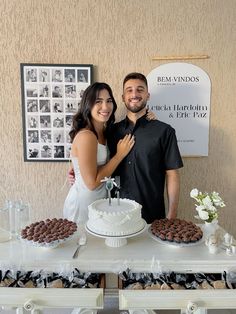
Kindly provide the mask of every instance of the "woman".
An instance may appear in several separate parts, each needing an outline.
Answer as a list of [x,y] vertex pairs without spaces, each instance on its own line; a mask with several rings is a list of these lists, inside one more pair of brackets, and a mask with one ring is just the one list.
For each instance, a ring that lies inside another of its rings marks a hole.
[[117,153],[110,161],[106,141],[106,133],[110,126],[115,120],[115,113],[117,106],[110,86],[105,83],[99,83],[97,82],[88,87],[83,94],[78,112],[73,118],[72,129],[69,134],[72,140],[71,157],[75,174],[75,183],[71,188],[65,201],[63,212],[65,218],[83,224],[88,220],[87,209],[88,205],[98,199],[106,197],[106,193],[105,184],[100,182],[103,178],[111,176],[114,171],[122,160],[130,151],[134,145],[134,137],[130,135],[126,135],[117,145]]

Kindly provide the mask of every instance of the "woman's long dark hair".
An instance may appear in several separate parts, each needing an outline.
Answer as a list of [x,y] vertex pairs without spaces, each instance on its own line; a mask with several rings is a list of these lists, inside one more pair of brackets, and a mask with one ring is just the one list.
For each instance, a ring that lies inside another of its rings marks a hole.
[[115,112],[117,108],[117,105],[113,95],[112,89],[111,88],[108,84],[104,83],[96,82],[88,87],[84,92],[80,103],[78,112],[74,115],[72,124],[72,128],[69,134],[72,142],[74,138],[79,131],[83,128],[87,128],[93,132],[98,138],[97,133],[92,122],[91,110],[95,104],[95,102],[98,97],[101,90],[107,90],[112,100],[113,104],[113,110],[111,115],[109,119],[106,123],[106,128],[107,128],[112,124],[114,123],[115,119]]

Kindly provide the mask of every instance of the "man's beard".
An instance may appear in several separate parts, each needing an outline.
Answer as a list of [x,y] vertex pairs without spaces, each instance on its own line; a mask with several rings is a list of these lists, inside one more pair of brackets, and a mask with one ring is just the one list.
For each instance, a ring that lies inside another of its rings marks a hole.
[[126,108],[131,112],[133,113],[137,113],[143,110],[146,106],[147,102],[143,101],[141,104],[136,107],[137,106],[130,106],[128,102],[128,105],[126,102],[125,104]]

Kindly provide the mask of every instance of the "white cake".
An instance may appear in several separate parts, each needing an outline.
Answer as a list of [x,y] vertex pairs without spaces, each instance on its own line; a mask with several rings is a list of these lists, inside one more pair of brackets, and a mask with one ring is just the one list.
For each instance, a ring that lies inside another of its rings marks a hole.
[[139,232],[143,229],[145,225],[145,221],[141,217],[141,205],[134,201],[127,199],[119,199],[120,205],[118,204],[118,200],[114,198],[115,199],[111,199],[111,206],[109,203],[108,199],[101,199],[94,202],[88,206],[88,217],[87,228],[91,231],[101,235],[114,236],[123,236],[128,235]]

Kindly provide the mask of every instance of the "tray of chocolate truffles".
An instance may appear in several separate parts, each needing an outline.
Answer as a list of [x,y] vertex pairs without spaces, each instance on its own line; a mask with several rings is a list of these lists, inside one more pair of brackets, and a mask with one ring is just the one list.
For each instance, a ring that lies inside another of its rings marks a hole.
[[192,246],[200,244],[204,241],[203,236],[203,232],[201,228],[192,222],[180,219],[170,219],[164,218],[166,219],[161,219],[153,221],[153,222],[148,229],[148,232],[153,239],[160,243],[178,247],[185,247]]
[[32,223],[21,230],[21,235],[20,239],[25,243],[38,247],[54,248],[61,244],[66,242],[72,239],[76,235],[77,227],[77,223],[61,218],[57,219],[56,217],[52,219],[48,219]]

